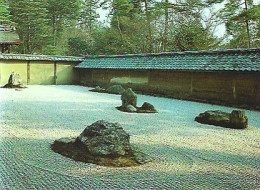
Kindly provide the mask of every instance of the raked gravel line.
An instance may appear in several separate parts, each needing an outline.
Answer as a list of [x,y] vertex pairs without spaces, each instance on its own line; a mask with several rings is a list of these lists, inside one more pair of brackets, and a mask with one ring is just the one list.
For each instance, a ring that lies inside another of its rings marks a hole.
[[[202,112],[212,109],[218,109],[230,112],[233,108],[150,96],[138,95],[138,104],[141,105],[145,101],[152,103],[158,110],[159,114],[133,114],[120,112],[114,108],[121,104],[120,96],[90,92],[89,88],[78,86],[40,86],[31,86],[21,91],[16,91],[12,89],[0,89],[0,189],[69,189],[185,189],[260,189],[260,112],[245,110],[249,120],[249,128],[245,130],[235,130],[199,124],[194,121],[195,116]],[[69,136],[77,136],[85,127],[100,119],[107,120],[113,122],[119,122],[131,136],[131,142],[153,157],[153,161],[139,167],[127,168],[112,168],[77,162],[62,156],[51,151],[50,146],[54,139]]]

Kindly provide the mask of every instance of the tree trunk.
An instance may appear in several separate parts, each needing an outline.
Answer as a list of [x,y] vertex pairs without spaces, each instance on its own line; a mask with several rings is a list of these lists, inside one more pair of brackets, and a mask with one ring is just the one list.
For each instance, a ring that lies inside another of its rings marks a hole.
[[121,42],[123,40],[122,31],[120,27],[120,23],[119,16],[116,16],[117,20],[117,25],[120,35]]
[[[252,47],[251,46],[251,39],[249,25],[249,21],[247,18],[245,22],[246,23],[246,27],[248,40],[248,48]],[[244,1],[245,5],[245,9],[247,12],[248,9],[247,0]]]
[[151,23],[150,14],[148,8],[148,4],[147,0],[144,0],[145,9],[146,19],[148,30],[148,50],[149,52],[153,52],[152,37],[151,27]]
[[169,1],[167,0],[165,0],[165,5],[164,9],[165,13],[165,20],[164,27],[163,40],[162,44],[163,48],[163,51],[166,51],[167,47],[167,42],[168,38],[167,40],[168,35],[169,23],[168,24],[169,20],[169,14],[168,5]]
[[52,26],[53,40],[53,46],[56,47],[56,20],[55,15],[53,15],[52,20]]

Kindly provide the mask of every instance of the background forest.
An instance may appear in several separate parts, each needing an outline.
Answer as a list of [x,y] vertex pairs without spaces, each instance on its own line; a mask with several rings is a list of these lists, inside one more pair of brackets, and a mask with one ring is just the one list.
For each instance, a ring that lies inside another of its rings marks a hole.
[[[0,0],[0,24],[7,24],[15,27],[23,44],[18,47],[13,47],[12,52],[34,54],[77,55],[98,54],[114,54],[176,51],[195,50],[202,50],[222,48],[237,48],[260,47],[260,7],[259,3],[248,0],[167,0]],[[217,35],[216,27],[221,24],[225,24],[226,31],[222,38]],[[108,11],[108,17],[106,22],[100,22],[99,15],[101,9]]]

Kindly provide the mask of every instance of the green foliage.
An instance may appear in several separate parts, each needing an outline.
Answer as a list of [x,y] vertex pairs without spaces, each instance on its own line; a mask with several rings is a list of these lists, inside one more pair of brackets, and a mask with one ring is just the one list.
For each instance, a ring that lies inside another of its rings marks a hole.
[[90,50],[89,48],[89,44],[85,41],[79,38],[80,37],[76,37],[74,38],[70,38],[68,41],[69,51],[69,55],[77,56],[86,55],[89,50]]
[[[219,42],[222,40],[215,37],[213,32],[218,23],[216,22],[217,14],[213,17],[205,21],[203,11],[207,8],[211,8],[214,4],[223,2],[223,0],[195,0],[175,1],[163,0],[159,1],[151,0],[105,0],[101,1],[97,0],[30,0],[0,0],[0,23],[16,23],[16,28],[23,43],[20,47],[12,48],[15,52],[66,55],[107,54],[137,53],[148,52],[176,51],[210,49],[221,47]],[[227,0],[224,8],[219,15],[218,19],[225,23],[227,31],[224,47],[235,48],[248,47],[250,43],[254,47],[259,47],[260,43],[260,5],[254,5],[252,0]],[[99,23],[97,9],[102,7],[104,9],[109,9],[109,17],[110,23]]]
[[10,18],[10,14],[7,8],[7,7],[6,3],[2,0],[0,0],[0,24],[5,24],[9,25],[13,23],[11,22]]
[[62,33],[63,32],[65,27],[75,27],[75,23],[79,15],[79,7],[80,5],[78,0],[70,1],[72,0],[47,0],[46,4],[47,12],[48,10],[47,16],[50,22],[49,23],[51,28],[52,38],[52,42],[53,46],[56,46],[60,37],[61,37]]
[[205,50],[215,48],[218,42],[209,31],[205,30],[199,20],[195,20],[185,25],[178,26],[172,29],[172,40],[173,44],[172,45],[173,49],[178,51],[193,50]]
[[98,21],[97,20],[99,16],[96,11],[99,7],[99,0],[83,0],[83,1],[80,8],[81,10],[80,9],[79,25],[80,25],[82,29],[86,29],[90,31],[91,34],[92,29],[96,26]]
[[12,19],[16,24],[17,22],[17,30],[20,38],[23,42],[23,53],[40,53],[42,49],[46,44],[46,40],[48,37],[48,19],[46,18],[47,12],[46,8],[44,7],[44,3],[40,0],[36,0],[32,1],[28,0],[10,0],[9,7],[10,5],[10,10],[12,15]]
[[259,5],[254,5],[252,0],[229,0],[225,5],[225,6],[221,13],[221,18],[224,20],[229,38],[231,38],[230,43],[226,45],[230,48],[247,47],[253,46],[257,47],[257,40],[258,40],[260,36],[258,33],[259,29],[259,25],[256,23],[259,23],[260,13],[259,9],[260,11]]

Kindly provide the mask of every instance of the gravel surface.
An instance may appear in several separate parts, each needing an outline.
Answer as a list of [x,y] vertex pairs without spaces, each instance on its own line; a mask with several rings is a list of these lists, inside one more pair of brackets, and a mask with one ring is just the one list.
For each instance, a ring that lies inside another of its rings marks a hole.
[[[138,95],[138,107],[145,101],[151,102],[160,113],[154,114],[141,114],[120,112],[115,107],[121,105],[120,96],[90,92],[89,88],[78,86],[29,86],[21,91],[17,91],[13,89],[0,89],[0,189],[7,189],[76,189],[218,189],[260,189],[260,112],[245,110],[249,120],[249,128],[245,130],[236,130],[200,124],[194,121],[195,116],[204,111],[214,109],[231,112],[232,108],[179,100],[140,95]],[[100,119],[107,120],[111,122],[119,122],[131,136],[131,142],[153,158],[152,162],[137,167],[121,168],[112,168],[77,162],[50,151],[50,144],[56,139],[63,137],[79,135],[85,127]]]

